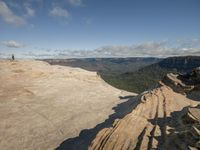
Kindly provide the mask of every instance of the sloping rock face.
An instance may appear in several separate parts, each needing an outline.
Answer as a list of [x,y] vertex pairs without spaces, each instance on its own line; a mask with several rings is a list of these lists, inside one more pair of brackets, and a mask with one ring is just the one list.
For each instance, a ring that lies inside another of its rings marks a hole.
[[126,93],[112,87],[105,83],[95,72],[91,72],[76,68],[57,66],[52,66],[44,62],[38,61],[0,61],[0,150],[13,150],[11,149],[19,150],[31,150],[35,149],[39,150],[54,149],[65,140],[72,137],[78,136],[80,132],[84,129],[92,128],[106,119],[109,115],[113,113],[112,107],[113,107],[122,102],[119,98],[119,96],[124,96],[133,95],[133,93]]
[[[199,148],[199,117],[200,113],[199,111],[199,107],[188,107],[191,106],[197,106],[200,102],[200,96],[195,99],[188,98],[187,94],[193,91],[198,89],[197,76],[194,75],[197,69],[195,69],[191,74],[187,75],[179,75],[169,74],[160,82],[160,86],[150,91],[144,93],[138,96],[138,104],[136,108],[130,113],[120,120],[116,120],[112,127],[103,129],[98,133],[96,137],[92,142],[89,148],[91,150],[112,150],[110,149],[119,150],[138,150],[163,149],[178,150],[182,149],[186,150]],[[189,125],[183,121],[190,120],[193,118]]]

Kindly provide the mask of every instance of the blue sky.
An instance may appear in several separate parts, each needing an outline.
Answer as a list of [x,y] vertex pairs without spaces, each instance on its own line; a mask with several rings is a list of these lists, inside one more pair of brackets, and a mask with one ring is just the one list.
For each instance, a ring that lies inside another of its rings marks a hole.
[[[200,0],[0,0],[0,54],[5,53],[39,53],[44,52],[64,54],[67,56],[76,54],[82,56],[84,51],[84,57],[95,55],[104,56],[104,55],[113,56],[127,56],[131,53],[131,56],[146,55],[151,54],[151,50],[158,48],[153,46],[160,46],[158,50],[153,55],[162,51],[162,55],[170,55],[164,51],[178,51],[177,48],[187,50],[187,55],[190,50],[196,55],[199,54],[200,22]],[[144,53],[138,53],[142,45]],[[88,51],[94,50],[93,54],[88,54]],[[103,55],[99,54],[99,51],[103,51]],[[126,52],[126,55],[122,55]],[[129,54],[127,51],[131,51]]]

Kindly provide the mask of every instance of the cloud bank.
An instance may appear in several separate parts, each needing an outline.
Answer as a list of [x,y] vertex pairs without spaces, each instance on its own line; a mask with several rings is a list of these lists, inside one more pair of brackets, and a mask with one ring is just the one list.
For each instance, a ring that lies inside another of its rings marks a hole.
[[[61,58],[70,57],[80,58],[89,57],[163,57],[176,56],[195,55],[199,55],[200,57],[200,46],[198,42],[198,44],[196,43],[195,45],[196,40],[191,40],[189,41],[191,42],[187,41],[187,45],[185,41],[184,41],[174,44],[176,45],[172,45],[168,42],[146,42],[134,45],[128,46],[124,45],[105,46],[98,48],[94,50],[80,50],[68,51],[70,50],[56,51],[58,52],[57,57]],[[190,46],[193,45],[193,47]]]
[[21,48],[25,46],[25,45],[12,40],[8,41],[2,41],[1,44],[11,48]]
[[[65,49],[61,50],[60,48],[59,50],[45,49],[28,51],[23,51],[23,52],[19,54],[21,58],[63,58],[61,59],[70,58],[98,58],[119,57],[160,57],[181,56],[188,56],[186,55],[200,56],[200,39],[192,39],[190,40],[179,40],[172,42],[168,41],[156,42],[155,41],[145,42],[138,44],[128,46],[126,45],[117,45],[105,46],[92,50],[73,50]],[[8,47],[20,48],[24,47],[24,45],[16,42],[14,41],[3,41],[2,44]],[[17,52],[15,53],[19,52],[21,51],[15,51]],[[3,55],[1,57],[6,55],[1,54]],[[8,56],[9,52],[7,52]]]

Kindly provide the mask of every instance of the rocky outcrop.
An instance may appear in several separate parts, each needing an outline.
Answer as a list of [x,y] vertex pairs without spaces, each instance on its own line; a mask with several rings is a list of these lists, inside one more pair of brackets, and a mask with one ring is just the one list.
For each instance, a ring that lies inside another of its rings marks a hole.
[[[160,82],[160,86],[150,91],[144,93],[138,96],[138,104],[136,108],[130,113],[120,120],[116,120],[112,127],[101,130],[97,135],[90,145],[89,150],[112,150],[110,149],[119,150],[139,150],[162,149],[179,150],[181,149],[186,150],[199,148],[199,124],[198,124],[200,112],[199,111],[199,107],[188,107],[190,106],[194,106],[200,103],[200,102],[193,99],[187,98],[187,93],[195,90],[198,85],[195,74],[198,69],[195,69],[191,74],[187,75],[181,75],[169,74]],[[188,126],[187,119],[190,125]]]
[[194,69],[193,70],[191,73],[183,74],[179,74],[179,75],[171,73],[166,75],[162,81],[165,84],[169,86],[174,90],[177,92],[179,92],[183,94],[186,94],[193,91],[198,90],[200,89],[200,67],[198,67]]
[[170,73],[171,74],[167,74],[162,81],[163,83],[171,87],[174,91],[184,94],[187,92],[192,91],[194,89],[194,85],[187,85],[186,83],[182,82],[183,81],[179,79],[180,75],[178,75]]

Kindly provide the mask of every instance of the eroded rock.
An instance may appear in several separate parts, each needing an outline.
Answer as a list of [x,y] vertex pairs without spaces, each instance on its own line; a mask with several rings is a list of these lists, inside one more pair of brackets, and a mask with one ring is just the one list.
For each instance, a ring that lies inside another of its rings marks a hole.
[[[199,149],[200,142],[199,141],[200,136],[199,125],[200,113],[199,104],[200,102],[195,99],[188,98],[186,94],[192,91],[197,91],[198,83],[198,69],[195,69],[191,74],[181,75],[170,74],[166,75],[162,81],[160,86],[148,92],[143,93],[142,95],[138,96],[140,102],[134,110],[123,118],[119,120],[110,128],[106,128],[100,131],[90,145],[89,150],[108,150],[112,149],[119,150],[148,150],[152,149],[177,150],[186,150],[193,149],[195,150]],[[190,107],[194,105],[199,105],[195,107]],[[200,96],[197,95],[197,98],[200,99]]]
[[191,73],[183,74],[173,74],[171,73],[166,75],[162,81],[165,84],[169,86],[174,90],[177,92],[181,93],[183,94],[192,92],[196,90],[199,90],[200,88],[200,67],[198,67],[194,69],[193,70]]

